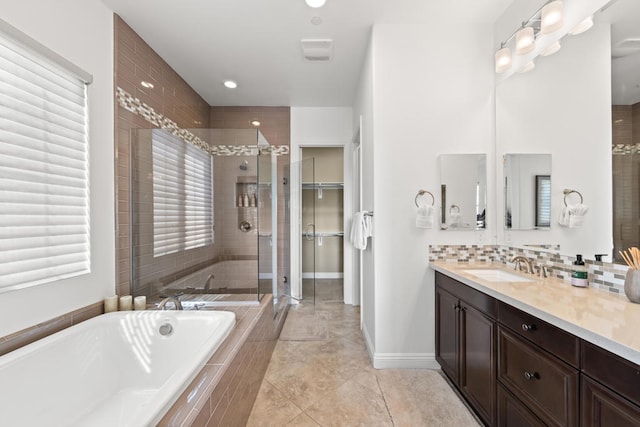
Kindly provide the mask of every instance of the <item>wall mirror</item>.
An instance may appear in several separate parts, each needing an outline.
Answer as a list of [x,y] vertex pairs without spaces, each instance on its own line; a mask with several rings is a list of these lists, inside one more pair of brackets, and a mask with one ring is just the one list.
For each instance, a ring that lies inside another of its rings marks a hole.
[[[612,163],[611,74],[612,42],[615,36],[615,23],[612,30],[605,16],[616,8],[631,3],[640,4],[637,0],[618,0],[607,9],[596,14],[593,28],[581,34],[564,36],[561,41],[562,48],[554,55],[535,57],[535,68],[526,73],[514,74],[496,85],[496,160],[500,161],[506,153],[547,153],[552,156],[550,188],[550,215],[548,232],[541,233],[533,220],[516,224],[514,218],[515,202],[507,202],[504,188],[506,168],[496,169],[496,204],[499,218],[505,217],[505,226],[496,229],[496,244],[515,246],[534,245],[553,243],[560,246],[562,255],[583,254],[586,259],[594,259],[596,254],[610,254],[604,261],[610,261],[613,247]],[[564,189],[576,189],[582,194],[589,209],[581,228],[560,227],[558,220],[563,207]],[[511,206],[511,228],[507,227],[507,210]],[[640,14],[626,12],[639,21]],[[635,28],[640,29],[640,22],[635,22]]]
[[441,194],[440,213],[442,230],[473,230],[486,228],[486,214],[487,160],[485,154],[448,154],[440,156],[440,172]]
[[505,197],[504,218],[504,225],[505,229],[522,230],[548,230],[551,226],[551,154],[505,154],[503,159],[504,169],[504,193]]

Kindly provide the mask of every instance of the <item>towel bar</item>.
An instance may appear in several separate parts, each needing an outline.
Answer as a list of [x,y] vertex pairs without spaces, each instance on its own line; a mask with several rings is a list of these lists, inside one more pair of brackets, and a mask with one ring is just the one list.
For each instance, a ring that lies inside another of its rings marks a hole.
[[578,195],[580,198],[580,204],[583,204],[583,198],[582,194],[578,191],[573,189],[565,189],[563,190],[564,198],[564,204],[566,208],[568,206],[566,200],[568,195],[574,193],[578,194]]
[[432,199],[432,207],[435,203],[435,199],[432,193],[428,191],[424,190],[420,189],[422,190],[419,190],[414,200],[416,206],[419,207],[421,206],[418,203],[418,198],[426,194],[430,195]]

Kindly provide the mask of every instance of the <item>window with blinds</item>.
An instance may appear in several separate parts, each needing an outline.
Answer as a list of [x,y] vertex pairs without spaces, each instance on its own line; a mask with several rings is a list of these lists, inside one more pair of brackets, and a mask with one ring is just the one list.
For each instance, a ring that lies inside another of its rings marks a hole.
[[549,175],[536,175],[536,210],[535,227],[551,227],[551,181]]
[[153,203],[153,247],[154,257],[156,257],[213,244],[213,161],[209,154],[190,144],[184,142],[167,132],[160,129],[153,129],[152,134]]
[[86,74],[79,76],[76,69],[65,60],[4,22],[0,22],[0,291],[13,290],[89,273],[90,269],[90,226],[89,209],[87,85],[91,80]]

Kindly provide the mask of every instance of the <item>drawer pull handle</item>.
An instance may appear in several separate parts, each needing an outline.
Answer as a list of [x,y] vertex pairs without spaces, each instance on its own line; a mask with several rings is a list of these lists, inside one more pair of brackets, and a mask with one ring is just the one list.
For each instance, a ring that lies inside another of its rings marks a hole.
[[535,330],[535,325],[531,324],[531,325],[529,324],[523,323],[521,327],[523,331],[527,332],[531,332],[531,331]]
[[530,380],[539,379],[539,374],[536,372],[532,372],[532,373],[524,371],[524,376],[526,380]]

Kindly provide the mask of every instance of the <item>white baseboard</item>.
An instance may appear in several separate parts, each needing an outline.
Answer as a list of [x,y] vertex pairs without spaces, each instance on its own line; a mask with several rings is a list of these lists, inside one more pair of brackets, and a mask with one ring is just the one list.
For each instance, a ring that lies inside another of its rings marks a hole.
[[375,353],[373,357],[373,367],[376,369],[440,369],[440,365],[436,362],[434,353]]
[[311,279],[315,277],[317,279],[343,279],[344,277],[344,273],[340,272],[322,272],[320,273],[316,272],[315,274],[311,272],[305,273],[303,271],[302,278],[305,279]]

